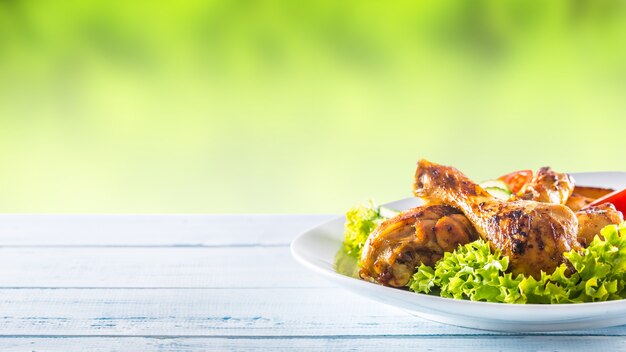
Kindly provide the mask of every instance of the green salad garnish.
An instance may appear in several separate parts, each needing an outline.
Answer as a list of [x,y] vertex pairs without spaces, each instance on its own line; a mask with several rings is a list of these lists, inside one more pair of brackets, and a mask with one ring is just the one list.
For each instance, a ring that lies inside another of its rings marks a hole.
[[385,220],[379,213],[379,209],[371,200],[369,203],[360,205],[353,207],[347,211],[344,233],[344,240],[343,244],[345,252],[352,256],[357,258],[360,257],[362,249],[368,237],[381,222]]
[[410,289],[415,292],[439,294],[443,297],[480,301],[510,303],[573,303],[603,301],[626,298],[626,222],[619,225],[609,225],[601,230],[601,236],[596,236],[589,246],[580,252],[573,250],[564,254],[570,265],[562,264],[551,274],[542,273],[539,280],[521,274],[516,276],[506,272],[509,262],[508,257],[503,257],[498,250],[492,251],[488,243],[480,240],[461,246],[452,253],[445,253],[444,257],[433,268],[421,265],[408,284]]
[[352,257],[359,258],[366,241],[370,234],[375,230],[377,226],[385,220],[400,213],[396,210],[381,206],[376,206],[372,200],[367,203],[355,206],[349,209],[346,214],[346,221],[344,227],[344,235],[343,250]]

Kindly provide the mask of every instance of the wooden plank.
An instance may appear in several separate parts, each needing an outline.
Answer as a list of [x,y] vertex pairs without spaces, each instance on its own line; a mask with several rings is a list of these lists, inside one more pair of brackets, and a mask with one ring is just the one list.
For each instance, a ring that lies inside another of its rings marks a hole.
[[[336,334],[363,334],[391,332],[400,333],[412,333],[431,325],[422,320],[414,318],[398,310],[369,302],[342,290],[334,289],[186,289],[27,289],[13,290],[1,289],[0,294],[0,335],[182,335],[219,336],[264,336]],[[448,329],[436,324],[433,331],[444,332]]]
[[0,287],[105,287],[138,288],[161,287],[239,288],[286,287],[332,287],[330,283],[301,266],[291,257],[288,247],[156,247],[42,248],[0,248]]
[[330,220],[334,215],[7,215],[0,215],[0,246],[178,246],[216,246],[239,245],[288,245],[296,235],[320,223]]
[[[0,289],[0,335],[61,336],[73,335],[104,336],[181,336],[248,337],[252,338],[271,337],[360,336],[364,337],[383,336],[475,336],[482,335],[505,336],[501,334],[449,326],[429,322],[405,313],[398,309],[372,302],[339,289],[275,289],[78,289]],[[571,332],[566,335],[615,336],[626,336],[626,326],[612,328]]]
[[623,351],[626,347],[626,341],[622,337],[606,336],[536,336],[514,337],[505,336],[495,337],[470,337],[454,338],[446,337],[436,338],[407,336],[399,337],[395,336],[390,338],[380,337],[369,338],[365,337],[350,338],[340,337],[312,338],[243,339],[207,338],[121,338],[117,337],[91,338],[87,337],[67,338],[30,338],[0,338],[0,348],[4,351],[46,350],[73,351],[179,351],[183,350],[198,351],[342,351],[348,350],[359,351],[447,351],[451,352],[464,351],[561,351],[565,352],[586,351]]
[[344,337],[249,339],[243,338],[232,339],[222,338],[171,338],[165,337],[157,338],[131,337],[127,338],[113,337],[96,337],[90,338],[80,337],[70,338],[20,337],[0,338],[0,349],[6,352],[32,350],[85,351],[97,352],[104,351],[179,351],[183,350],[222,351],[341,351],[349,350],[356,351],[438,351],[446,352],[469,351],[564,351],[620,351],[626,349],[626,341],[622,337],[600,336],[534,336],[518,337],[502,336],[480,337],[445,337],[394,336],[390,337]]

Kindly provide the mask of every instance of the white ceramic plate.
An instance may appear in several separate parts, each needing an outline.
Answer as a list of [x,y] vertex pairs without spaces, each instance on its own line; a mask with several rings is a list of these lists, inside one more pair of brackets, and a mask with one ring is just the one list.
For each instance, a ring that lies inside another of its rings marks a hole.
[[[296,238],[291,245],[292,254],[298,262],[342,287],[355,293],[379,302],[405,309],[412,314],[433,321],[465,327],[488,330],[514,332],[539,332],[597,328],[626,324],[626,300],[576,304],[560,304],[548,305],[528,304],[522,305],[465,301],[415,293],[399,289],[381,286],[335,272],[334,260],[342,242],[345,217],[339,217],[307,231]],[[626,172],[597,172],[573,174],[577,184],[582,185],[620,189],[626,187]],[[414,198],[409,198],[387,204],[391,208],[402,210],[420,205],[420,201]]]

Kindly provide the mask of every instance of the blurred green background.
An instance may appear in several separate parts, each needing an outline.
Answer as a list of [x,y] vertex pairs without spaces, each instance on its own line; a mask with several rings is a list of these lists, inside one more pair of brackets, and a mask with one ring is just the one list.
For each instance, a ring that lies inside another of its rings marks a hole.
[[0,212],[163,212],[268,213],[341,212],[353,204],[371,198],[383,202],[410,196],[412,174],[418,157],[453,165],[480,181],[514,170],[548,165],[567,171],[626,170],[626,2],[605,0],[341,1],[50,1],[0,1]]

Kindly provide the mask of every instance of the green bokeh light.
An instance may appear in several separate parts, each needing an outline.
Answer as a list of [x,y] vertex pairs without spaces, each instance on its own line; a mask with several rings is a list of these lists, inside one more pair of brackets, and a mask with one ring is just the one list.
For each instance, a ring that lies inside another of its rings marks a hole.
[[412,172],[418,157],[454,165],[479,181],[517,169],[548,165],[567,171],[624,170],[626,103],[626,5],[618,1],[425,1],[417,2],[331,1],[223,1],[163,2],[4,1],[0,5],[0,212],[285,212],[341,212],[354,203],[370,198],[383,202],[410,196]]

